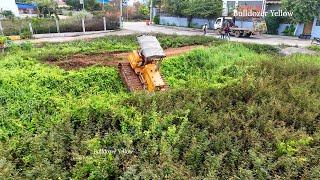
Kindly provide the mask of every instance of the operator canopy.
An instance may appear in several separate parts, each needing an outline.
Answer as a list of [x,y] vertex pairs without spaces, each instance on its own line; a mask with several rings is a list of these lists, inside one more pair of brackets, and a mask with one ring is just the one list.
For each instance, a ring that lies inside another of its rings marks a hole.
[[138,42],[141,48],[141,52],[140,50],[141,55],[147,59],[160,59],[165,57],[165,55],[164,51],[161,46],[159,42],[155,36],[145,36],[145,35],[137,38],[138,40]]

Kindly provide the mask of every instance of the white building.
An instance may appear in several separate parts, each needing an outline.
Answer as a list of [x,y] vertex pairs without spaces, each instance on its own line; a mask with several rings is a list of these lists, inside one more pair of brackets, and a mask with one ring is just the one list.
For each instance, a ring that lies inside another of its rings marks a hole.
[[15,0],[0,0],[0,11],[4,11],[7,10],[12,11],[15,16],[19,16],[19,13],[18,8],[16,4]]

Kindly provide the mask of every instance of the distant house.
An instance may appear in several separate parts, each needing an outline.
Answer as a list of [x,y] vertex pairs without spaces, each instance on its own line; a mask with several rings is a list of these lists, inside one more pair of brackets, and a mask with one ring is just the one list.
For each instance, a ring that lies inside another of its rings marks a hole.
[[37,17],[38,15],[38,10],[36,5],[32,4],[20,3],[16,3],[19,11],[20,16],[23,17]]
[[59,8],[65,8],[69,7],[69,5],[68,7],[65,0],[56,0]]
[[19,16],[19,12],[17,6],[15,2],[15,0],[0,0],[0,11],[10,11],[17,17]]

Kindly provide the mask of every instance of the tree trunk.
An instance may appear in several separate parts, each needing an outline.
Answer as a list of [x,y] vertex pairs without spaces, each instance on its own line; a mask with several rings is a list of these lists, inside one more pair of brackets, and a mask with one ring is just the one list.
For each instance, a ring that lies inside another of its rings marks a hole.
[[189,27],[193,26],[192,25],[192,22],[193,16],[189,16],[188,18],[187,16],[188,26]]

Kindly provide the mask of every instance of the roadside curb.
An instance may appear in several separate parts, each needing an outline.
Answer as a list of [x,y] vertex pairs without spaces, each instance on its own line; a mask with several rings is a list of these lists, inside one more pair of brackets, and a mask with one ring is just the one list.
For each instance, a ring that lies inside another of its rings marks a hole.
[[175,29],[179,30],[190,31],[198,31],[196,32],[201,31],[201,29],[195,28],[182,27],[174,26],[161,25],[157,24],[153,24],[150,26],[162,27]]
[[[200,28],[194,28],[182,27],[172,26],[160,25],[156,24],[152,24],[151,26],[160,27],[169,28],[177,30],[185,31],[194,32],[202,32],[202,29]],[[209,28],[208,33],[214,33],[214,30],[210,29]]]
[[99,34],[114,32],[118,31],[116,30],[110,30],[106,31],[100,31],[84,32],[86,33],[82,32],[75,32],[59,33],[43,34],[35,34],[32,36],[34,40],[35,39],[49,38],[60,37],[74,37],[86,35]]

